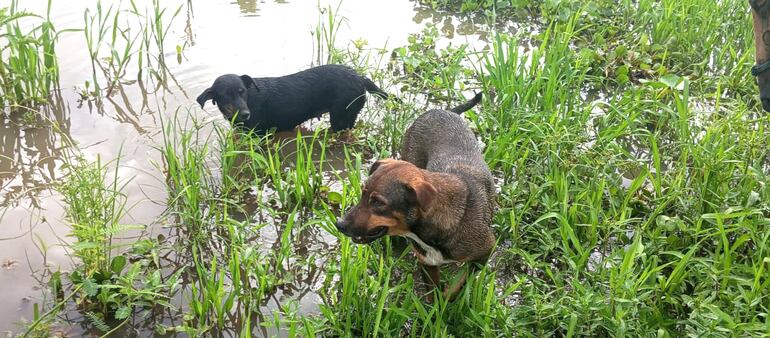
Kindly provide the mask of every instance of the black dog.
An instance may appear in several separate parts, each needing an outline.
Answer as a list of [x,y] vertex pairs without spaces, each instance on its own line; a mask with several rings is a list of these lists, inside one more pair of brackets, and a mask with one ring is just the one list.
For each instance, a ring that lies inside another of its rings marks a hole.
[[365,104],[366,91],[386,99],[389,95],[378,87],[369,79],[360,75],[349,67],[338,65],[323,65],[293,74],[280,77],[253,78],[247,75],[238,76],[233,74],[223,75],[217,78],[212,86],[198,96],[197,101],[202,107],[207,100],[212,100],[217,106],[227,120],[234,121],[237,126],[246,128],[258,133],[263,133],[275,127],[279,131],[290,130],[303,122],[326,112],[330,113],[331,128],[335,132],[353,127],[358,114]]

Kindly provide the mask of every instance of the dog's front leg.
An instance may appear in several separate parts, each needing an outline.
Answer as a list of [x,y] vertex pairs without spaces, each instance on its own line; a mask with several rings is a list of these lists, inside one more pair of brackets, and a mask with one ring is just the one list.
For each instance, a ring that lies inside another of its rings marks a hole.
[[432,266],[420,264],[420,270],[421,270],[424,283],[430,285],[429,292],[425,295],[425,299],[427,303],[433,303],[433,294],[434,290],[440,290],[440,272],[438,266]]
[[426,284],[429,280],[433,286],[437,288],[441,287],[440,286],[440,276],[439,267],[437,266],[422,265],[424,274],[423,276],[426,282]]

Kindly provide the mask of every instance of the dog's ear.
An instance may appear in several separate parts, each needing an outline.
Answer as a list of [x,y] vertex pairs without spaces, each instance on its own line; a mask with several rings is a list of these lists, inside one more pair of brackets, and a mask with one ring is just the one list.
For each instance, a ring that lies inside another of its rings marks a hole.
[[246,88],[248,88],[252,86],[259,91],[261,90],[257,87],[256,83],[252,77],[248,75],[241,75],[240,77]]
[[200,104],[201,108],[203,108],[206,101],[213,99],[213,94],[211,88],[208,88],[202,92],[197,98],[197,102]]
[[369,175],[371,176],[383,163],[383,162],[379,160],[372,164],[369,170]]
[[384,164],[386,164],[390,163],[395,160],[391,158],[385,158],[387,159],[383,159],[379,160],[372,164],[372,165],[369,170],[369,174],[370,176],[378,169]]
[[422,179],[416,179],[411,182],[407,185],[409,189],[414,193],[414,196],[422,212],[425,212],[429,210],[437,194],[436,188],[430,183]]

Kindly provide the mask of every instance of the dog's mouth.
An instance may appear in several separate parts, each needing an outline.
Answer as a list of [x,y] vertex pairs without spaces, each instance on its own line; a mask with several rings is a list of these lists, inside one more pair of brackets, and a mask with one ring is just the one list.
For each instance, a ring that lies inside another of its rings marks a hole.
[[244,122],[248,120],[249,120],[250,115],[251,114],[247,111],[243,112],[238,112],[234,114],[234,120],[238,122]]
[[229,105],[224,108],[223,114],[226,119],[232,122],[244,122],[249,120],[250,115],[250,111],[247,109],[239,109],[234,106]]
[[352,236],[353,243],[362,244],[367,244],[372,242],[386,235],[389,229],[385,226],[379,226],[370,231],[364,236]]

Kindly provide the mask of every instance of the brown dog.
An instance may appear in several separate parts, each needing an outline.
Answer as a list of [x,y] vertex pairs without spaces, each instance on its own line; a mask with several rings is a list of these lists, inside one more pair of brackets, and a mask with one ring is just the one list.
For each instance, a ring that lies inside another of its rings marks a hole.
[[[441,110],[432,110],[417,118],[406,132],[401,153],[404,161],[385,159],[378,161],[372,166],[359,203],[348,211],[337,223],[338,230],[360,244],[369,243],[385,235],[406,237],[412,241],[415,253],[435,286],[440,286],[439,265],[455,262],[469,262],[482,265],[486,263],[495,243],[495,237],[490,226],[495,208],[495,193],[492,176],[479,148],[475,136],[459,114],[471,108],[480,101],[481,94],[477,94],[472,100],[449,111]],[[447,289],[445,293],[451,299],[464,284],[467,272],[456,285]]]

